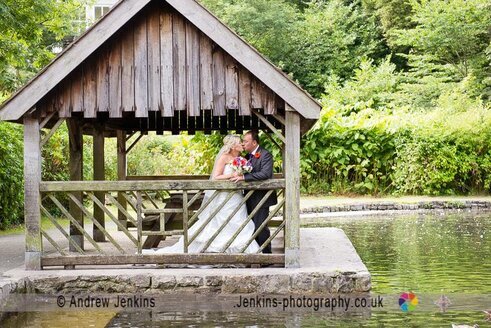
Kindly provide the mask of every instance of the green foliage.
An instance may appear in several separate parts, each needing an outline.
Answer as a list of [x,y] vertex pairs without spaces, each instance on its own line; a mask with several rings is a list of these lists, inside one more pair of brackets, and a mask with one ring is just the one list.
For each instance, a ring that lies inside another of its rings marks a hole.
[[67,38],[79,34],[84,23],[78,18],[83,16],[85,5],[91,1],[85,0],[66,0],[62,1],[54,0],[33,1],[21,0],[2,0],[0,4],[0,58],[0,91],[12,92],[50,61],[54,56],[52,50],[63,45]]
[[410,3],[412,7],[411,19],[414,24],[414,28],[395,29],[391,32],[396,45],[411,47],[411,51],[407,55],[409,66],[427,76],[429,64],[431,69],[440,66],[445,76],[462,80],[471,76],[476,77],[474,86],[476,94],[488,92],[491,87],[489,79],[491,75],[490,59],[486,57],[485,50],[489,45],[491,38],[489,31],[491,24],[491,3],[486,0],[452,0],[448,1],[434,0],[417,1],[413,0]]
[[[214,152],[213,145],[204,143],[191,141],[191,137],[185,135],[173,136],[161,136],[153,134],[149,134],[141,139],[129,153],[127,159],[127,167],[128,175],[168,175],[191,174],[208,174],[211,170],[216,152]],[[115,139],[106,139],[105,151],[106,151],[105,164],[106,180],[117,180],[117,151]],[[204,158],[208,152],[212,155],[209,162]],[[130,144],[136,139],[136,135],[126,143]]]
[[319,1],[312,1],[300,20],[296,24],[296,28],[291,40],[292,46],[291,52],[285,53],[286,57],[283,61],[285,70],[292,73],[294,78],[313,95],[319,97],[324,90],[326,84],[333,75],[337,76],[344,80],[351,76],[354,69],[358,67],[363,58],[379,58],[387,52],[381,37],[381,30],[376,24],[374,17],[369,15],[355,2],[347,4],[341,0],[334,0],[329,2]]
[[387,37],[391,30],[396,29],[410,28],[412,26],[411,17],[412,8],[410,4],[410,0],[361,0],[369,12],[375,12]]
[[314,96],[320,97],[331,74],[338,76],[343,80],[351,76],[352,72],[364,57],[376,59],[387,52],[382,37],[381,30],[376,23],[375,16],[368,14],[358,2],[348,3],[341,0],[325,1],[309,1],[292,3],[285,0],[202,0],[204,4],[222,20],[277,65],[286,71]]
[[429,98],[434,105],[430,110],[424,106],[417,107],[416,95],[408,96],[404,87],[406,79],[394,70],[395,66],[387,60],[376,68],[369,62],[363,64],[353,79],[341,85],[335,80],[327,88],[328,94],[323,98],[324,108],[320,122],[304,137],[302,170],[303,186],[307,192],[363,193],[425,194],[429,195],[448,194],[463,194],[488,192],[491,185],[490,175],[491,151],[491,107],[467,93],[468,82],[445,84],[446,90]]
[[22,131],[21,127],[10,123],[0,122],[0,229],[4,229],[8,226],[21,223],[23,219],[23,202],[24,198],[23,189],[23,158]]
[[441,99],[440,104],[446,106],[437,108],[431,113],[411,113],[411,121],[406,124],[407,136],[398,140],[397,159],[394,169],[394,179],[397,193],[428,194],[463,194],[488,192],[491,185],[490,173],[491,147],[490,137],[491,131],[491,108],[484,106],[479,102],[473,101],[461,93],[451,99]]
[[395,139],[393,134],[385,129],[383,121],[374,124],[364,112],[356,117],[345,117],[333,111],[324,111],[321,121],[302,140],[301,157],[302,187],[304,192],[315,193],[366,193],[375,194],[383,192],[390,183],[390,169],[394,161]]
[[293,23],[299,19],[299,12],[297,7],[284,0],[202,0],[203,4],[205,5],[238,34],[271,60],[277,64],[281,62],[291,47],[291,35],[294,34],[294,27]]
[[[43,159],[42,164],[42,180],[47,181],[65,181],[69,180],[69,163],[68,130],[66,125],[64,122],[42,149],[42,155]],[[46,135],[49,130],[47,130],[42,132],[42,137]]]
[[273,171],[276,173],[281,173],[283,170],[283,164],[282,153],[281,149],[277,146],[282,144],[281,140],[278,137],[272,133],[270,135],[276,143],[272,141],[262,132],[260,132],[259,137],[261,146],[268,150],[272,154],[273,158]]
[[395,93],[401,81],[400,75],[395,71],[396,67],[390,61],[390,56],[387,59],[383,60],[379,66],[374,66],[372,60],[361,60],[360,68],[355,70],[353,78],[342,85],[339,79],[333,78],[326,87],[326,95],[321,99],[326,109],[339,111],[347,115],[352,112],[358,112],[365,109],[370,108],[378,110],[382,110],[390,108],[395,100]]
[[196,166],[197,171],[203,174],[210,174],[212,170],[216,156],[223,145],[223,136],[218,133],[214,133],[210,135],[206,135],[198,131],[195,136],[190,140],[190,144],[196,155]]

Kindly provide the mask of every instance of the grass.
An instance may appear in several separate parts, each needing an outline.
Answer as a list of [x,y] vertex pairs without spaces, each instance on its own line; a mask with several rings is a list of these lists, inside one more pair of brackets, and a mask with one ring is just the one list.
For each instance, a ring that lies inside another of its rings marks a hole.
[[8,228],[4,230],[0,230],[0,236],[10,235],[19,234],[23,234],[25,229],[23,224],[19,225],[16,225]]

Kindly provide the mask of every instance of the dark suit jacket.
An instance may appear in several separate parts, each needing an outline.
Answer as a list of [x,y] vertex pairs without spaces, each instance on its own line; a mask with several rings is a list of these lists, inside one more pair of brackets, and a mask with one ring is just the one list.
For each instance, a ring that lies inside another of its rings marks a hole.
[[[244,174],[244,179],[246,182],[255,181],[265,180],[273,178],[273,157],[270,152],[261,147],[259,147],[256,153],[260,154],[259,158],[253,157],[247,159],[252,163],[253,169],[251,173]],[[268,190],[256,190],[247,201],[247,207],[249,211],[252,211],[265,195],[267,194]],[[268,207],[277,204],[277,195],[275,190],[262,207]],[[247,189],[245,192],[248,193]]]

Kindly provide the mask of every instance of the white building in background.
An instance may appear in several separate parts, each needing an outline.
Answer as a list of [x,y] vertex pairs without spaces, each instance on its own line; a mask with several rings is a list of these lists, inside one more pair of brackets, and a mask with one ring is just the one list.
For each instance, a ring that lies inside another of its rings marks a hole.
[[109,11],[112,6],[120,0],[96,0],[94,4],[95,5],[89,6],[86,8],[86,18],[90,26],[90,23],[94,22],[99,19],[105,14]]

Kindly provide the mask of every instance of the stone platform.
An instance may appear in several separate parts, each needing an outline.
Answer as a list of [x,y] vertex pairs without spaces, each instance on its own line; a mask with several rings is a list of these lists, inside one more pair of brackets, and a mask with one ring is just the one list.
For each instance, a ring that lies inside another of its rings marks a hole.
[[368,293],[372,285],[370,274],[347,237],[340,228],[301,228],[301,267],[296,269],[278,268],[274,267],[253,269],[248,268],[161,268],[154,266],[143,266],[99,267],[70,270],[61,270],[49,269],[41,271],[25,271],[22,267],[4,273],[0,280],[0,295],[4,297],[11,293],[33,293],[48,294],[89,292],[98,293],[138,293],[175,294],[184,292],[201,294],[214,293],[226,295],[241,294],[300,294],[307,295],[341,293]]

